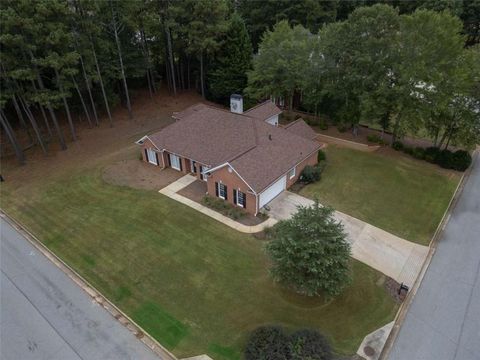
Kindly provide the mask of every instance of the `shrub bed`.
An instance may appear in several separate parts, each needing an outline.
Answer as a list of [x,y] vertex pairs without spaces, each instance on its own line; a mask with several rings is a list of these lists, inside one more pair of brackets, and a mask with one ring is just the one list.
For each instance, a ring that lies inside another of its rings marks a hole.
[[204,196],[202,200],[202,204],[218,212],[235,220],[237,220],[246,216],[246,212],[239,207],[235,207],[226,201],[222,200],[209,196]]
[[417,159],[425,160],[425,161],[436,164],[443,168],[452,169],[463,172],[471,165],[472,159],[471,154],[464,150],[458,150],[454,152],[447,149],[441,150],[436,147],[430,147],[426,148],[418,147],[409,147],[399,141],[395,141],[392,145],[393,150],[402,151],[407,154],[408,154]]
[[264,326],[253,331],[246,346],[245,355],[245,360],[264,360],[268,359],[297,360],[302,360],[306,359],[313,360],[328,360],[333,359],[333,357],[330,345],[325,337],[315,330],[307,329],[300,330],[288,335],[283,328],[275,326]]
[[373,143],[375,143],[381,145],[385,145],[388,143],[382,139],[379,135],[375,134],[372,134],[367,136],[367,141]]

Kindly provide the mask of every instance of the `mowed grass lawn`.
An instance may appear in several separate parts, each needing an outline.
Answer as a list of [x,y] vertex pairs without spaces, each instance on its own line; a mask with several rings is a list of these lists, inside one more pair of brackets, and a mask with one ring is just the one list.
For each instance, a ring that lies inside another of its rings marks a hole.
[[268,275],[268,265],[261,240],[236,232],[213,220],[156,192],[115,186],[103,182],[100,167],[90,171],[70,175],[47,185],[31,185],[26,189],[9,189],[8,185],[2,185],[2,207],[29,228],[49,247],[134,319],[161,343],[180,357],[191,356],[206,353],[216,359],[240,359],[243,347],[250,331],[259,326],[267,324],[280,324],[291,328],[310,327],[317,328],[330,338],[337,354],[353,354],[366,334],[387,323],[393,319],[397,306],[384,289],[385,276],[352,259],[353,283],[341,296],[330,302],[300,297],[273,284]]
[[408,240],[425,245],[429,243],[446,209],[460,178],[458,174],[451,172],[447,172],[434,165],[402,156],[396,156],[380,153],[368,153],[331,145],[326,148],[326,152],[328,164],[319,182],[304,187],[299,193],[312,198],[317,197],[320,202]]

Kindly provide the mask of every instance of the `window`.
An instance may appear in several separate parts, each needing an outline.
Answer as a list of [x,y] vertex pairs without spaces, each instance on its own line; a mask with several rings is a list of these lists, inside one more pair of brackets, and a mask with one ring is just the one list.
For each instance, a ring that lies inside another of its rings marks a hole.
[[296,167],[295,167],[291,169],[288,174],[290,180],[291,179],[294,177],[295,177],[296,173]]
[[236,192],[236,197],[235,201],[236,205],[240,206],[244,208],[246,207],[246,194],[238,190]]
[[196,173],[197,171],[196,162],[192,160],[191,163],[191,171],[192,173]]
[[156,154],[154,150],[150,148],[148,148],[147,151],[147,159],[149,163],[156,165],[158,165]]
[[227,198],[227,186],[226,186],[222,183],[217,183],[217,196],[222,199],[226,200]]
[[180,171],[182,170],[181,166],[181,162],[179,157],[178,156],[173,154],[169,154],[170,164],[172,168]]

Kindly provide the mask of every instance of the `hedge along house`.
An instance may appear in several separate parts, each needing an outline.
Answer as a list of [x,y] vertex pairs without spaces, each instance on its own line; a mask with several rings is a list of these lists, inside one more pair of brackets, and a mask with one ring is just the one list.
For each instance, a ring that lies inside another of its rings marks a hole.
[[234,205],[245,208],[248,212],[256,215],[260,209],[295,182],[306,165],[315,165],[321,144],[313,140],[316,135],[310,127],[302,120],[298,120],[286,128],[278,127],[278,116],[282,111],[269,100],[243,113],[242,98],[232,94],[230,111],[199,103],[173,115],[176,122],[156,133],[141,138],[137,143],[142,146],[142,153],[144,161],[161,168],[170,167],[181,172],[194,174],[199,180],[206,181],[208,195],[217,197]]

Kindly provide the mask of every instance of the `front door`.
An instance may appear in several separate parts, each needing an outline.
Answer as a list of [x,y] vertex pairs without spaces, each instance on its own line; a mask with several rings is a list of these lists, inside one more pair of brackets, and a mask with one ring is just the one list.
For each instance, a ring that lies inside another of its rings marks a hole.
[[176,170],[181,171],[181,165],[179,156],[173,154],[169,154],[171,167]]

